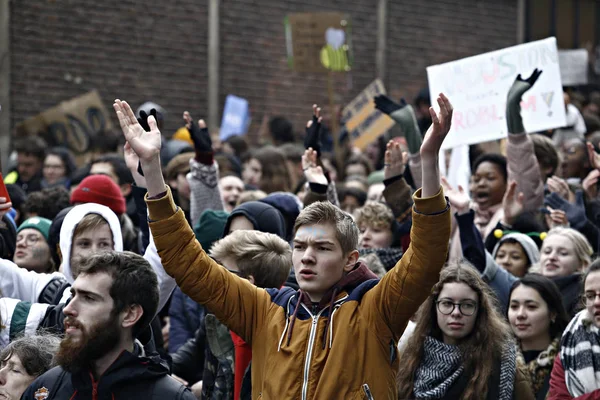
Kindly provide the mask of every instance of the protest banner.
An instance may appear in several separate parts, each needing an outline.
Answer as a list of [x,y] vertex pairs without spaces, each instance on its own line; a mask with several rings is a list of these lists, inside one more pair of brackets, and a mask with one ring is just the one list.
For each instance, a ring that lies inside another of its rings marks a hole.
[[355,147],[365,149],[369,144],[388,131],[396,123],[387,115],[382,113],[374,107],[374,97],[380,94],[386,94],[385,89],[380,79],[377,79],[369,85],[353,100],[344,108],[342,119],[348,132],[350,139]]
[[223,141],[232,136],[246,134],[250,120],[248,102],[246,99],[232,95],[228,95],[226,99],[219,135],[221,140]]
[[103,104],[99,94],[95,89],[85,94],[68,100],[18,124],[15,131],[17,136],[38,135],[45,139],[49,145],[62,145],[67,147],[76,155],[81,155],[89,149],[90,142],[93,137],[112,128],[112,124],[108,113]]
[[291,14],[285,18],[284,22],[286,37],[286,43],[289,67],[298,72],[307,72],[314,73],[332,71],[337,71],[341,72],[350,71],[352,62],[350,35],[350,26],[348,16],[342,13],[330,12],[326,13],[299,13]]
[[588,84],[588,59],[589,57],[587,49],[576,49],[572,50],[558,50],[561,79],[563,86],[569,86],[584,85]]
[[528,43],[443,64],[428,67],[427,71],[430,93],[433,105],[437,107],[435,100],[440,93],[445,93],[453,104],[454,112],[451,130],[443,145],[443,149],[452,148],[461,144],[474,144],[504,138],[507,134],[507,126],[505,115],[507,93],[519,73],[524,78],[528,78],[536,67],[543,71],[535,86],[524,94],[521,105],[524,125],[528,133],[566,126],[566,120],[556,41],[554,37],[543,40]]

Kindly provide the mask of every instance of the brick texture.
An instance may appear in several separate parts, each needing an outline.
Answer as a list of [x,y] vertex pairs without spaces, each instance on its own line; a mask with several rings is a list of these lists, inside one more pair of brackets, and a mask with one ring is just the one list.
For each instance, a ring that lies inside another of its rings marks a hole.
[[[178,128],[182,111],[188,109],[198,118],[207,114],[207,0],[172,0],[167,2],[128,0],[85,1],[81,0],[11,0],[12,124],[17,123],[62,101],[97,88],[108,108],[115,97],[126,99],[136,106],[147,99],[161,104],[169,113],[165,128],[167,134]],[[287,65],[283,23],[285,15],[292,12],[339,11],[348,13],[351,19],[354,64],[352,73],[335,76],[335,91],[341,102],[349,101],[376,77],[375,60],[377,25],[376,0],[261,0],[221,0],[221,58],[220,107],[228,93],[249,99],[255,129],[265,115],[284,115],[291,119],[297,132],[309,116],[311,103],[328,104],[327,76],[315,74],[302,74],[290,71]],[[386,86],[393,96],[411,99],[426,83],[426,66],[512,45],[516,37],[516,0],[497,1],[491,0],[388,0],[388,34]]]

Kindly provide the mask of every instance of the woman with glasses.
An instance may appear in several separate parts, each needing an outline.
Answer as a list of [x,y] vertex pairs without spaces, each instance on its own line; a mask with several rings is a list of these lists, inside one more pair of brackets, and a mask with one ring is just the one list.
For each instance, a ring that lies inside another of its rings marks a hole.
[[600,399],[600,260],[596,260],[590,266],[583,279],[585,308],[576,315],[568,325],[561,338],[561,349],[555,360],[551,375],[548,400],[576,399],[585,400]]
[[568,317],[561,299],[560,291],[553,281],[539,274],[529,274],[512,284],[509,297],[508,319],[513,332],[518,341],[518,356],[523,359],[530,379],[532,390],[536,399],[541,400],[545,399],[549,389],[550,374],[552,370],[554,359],[558,353],[560,338],[569,321]]
[[409,339],[400,360],[399,383],[399,399],[482,399],[507,400],[534,399],[526,374],[517,364],[515,344],[510,329],[493,304],[493,296],[475,269],[465,262],[446,267],[441,271],[439,282],[433,287],[432,292],[419,311],[415,330]]

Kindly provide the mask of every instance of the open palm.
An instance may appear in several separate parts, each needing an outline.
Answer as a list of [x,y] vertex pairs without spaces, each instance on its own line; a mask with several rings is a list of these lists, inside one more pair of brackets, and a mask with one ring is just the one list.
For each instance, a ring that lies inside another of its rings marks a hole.
[[453,108],[449,100],[444,94],[440,94],[437,100],[441,112],[437,113],[431,106],[429,109],[430,115],[432,119],[432,124],[426,133],[425,137],[420,150],[422,157],[432,156],[437,157],[442,144],[449,132],[451,127]]
[[113,105],[118,117],[121,128],[126,140],[142,162],[150,161],[159,157],[161,146],[161,134],[158,128],[156,121],[153,116],[149,116],[147,121],[150,128],[150,132],[146,132],[137,120],[130,106],[127,102],[116,99]]

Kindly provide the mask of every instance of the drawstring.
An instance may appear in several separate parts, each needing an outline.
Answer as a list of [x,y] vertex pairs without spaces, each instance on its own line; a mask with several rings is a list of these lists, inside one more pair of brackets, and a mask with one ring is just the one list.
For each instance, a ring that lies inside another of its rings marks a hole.
[[292,332],[294,327],[297,314],[298,311],[301,306],[304,295],[304,293],[301,289],[299,292],[300,293],[296,307],[292,316],[291,322],[290,324],[287,338],[287,342],[286,346],[289,346],[291,340]]
[[329,326],[331,317],[332,317],[333,306],[338,292],[338,288],[336,287],[335,287],[331,297],[330,305],[329,306],[328,315],[322,337],[322,349],[325,349],[326,345],[327,334],[327,330]]
[[334,309],[330,317],[331,321],[330,325],[329,340],[329,346],[330,350],[332,348],[333,332],[333,317],[335,313],[339,308],[341,306],[337,305]]
[[278,352],[280,351],[282,343],[288,328],[290,320],[289,313],[290,304],[294,296],[292,296],[288,302],[286,310],[286,323],[283,331],[278,344]]

